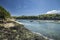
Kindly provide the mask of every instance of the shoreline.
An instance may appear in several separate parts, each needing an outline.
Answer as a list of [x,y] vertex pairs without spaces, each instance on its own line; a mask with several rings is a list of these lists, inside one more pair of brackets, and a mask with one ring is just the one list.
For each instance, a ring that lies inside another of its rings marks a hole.
[[[45,36],[40,33],[34,32],[31,33],[37,34],[41,36],[46,39],[53,40],[55,40],[50,38],[49,38]],[[22,23],[17,21],[13,21],[15,22],[19,24],[25,25]]]
[[13,21],[19,24],[22,24],[23,26],[23,23],[17,21]]
[[[17,19],[20,20],[45,20],[43,19]],[[48,20],[47,18],[46,20]],[[50,20],[52,20],[51,18]],[[56,21],[55,19],[54,21]],[[60,21],[59,19],[58,21]]]
[[50,38],[49,38],[41,34],[42,33],[32,32],[39,35],[46,39],[53,40],[55,40]]

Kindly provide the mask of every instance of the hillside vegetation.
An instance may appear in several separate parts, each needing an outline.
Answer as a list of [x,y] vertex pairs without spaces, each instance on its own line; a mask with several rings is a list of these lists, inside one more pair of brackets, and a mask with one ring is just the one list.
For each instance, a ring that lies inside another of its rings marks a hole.
[[46,14],[42,15],[39,15],[39,19],[48,20],[60,20],[60,14]]
[[0,7],[0,19],[2,19],[6,20],[6,19],[11,17],[10,13],[1,6]]
[[13,17],[17,19],[34,19],[38,20],[36,19],[41,20],[60,20],[60,14],[56,13],[57,14],[45,14],[37,16],[17,16],[19,17],[13,16]]

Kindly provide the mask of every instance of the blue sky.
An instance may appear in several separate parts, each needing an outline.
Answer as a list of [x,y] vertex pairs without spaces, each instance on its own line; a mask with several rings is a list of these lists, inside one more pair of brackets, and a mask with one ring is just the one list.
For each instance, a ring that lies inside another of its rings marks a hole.
[[0,0],[0,5],[2,6],[11,13],[11,15],[17,16],[26,15],[38,15],[43,14],[49,11],[56,10],[60,10],[60,0]]

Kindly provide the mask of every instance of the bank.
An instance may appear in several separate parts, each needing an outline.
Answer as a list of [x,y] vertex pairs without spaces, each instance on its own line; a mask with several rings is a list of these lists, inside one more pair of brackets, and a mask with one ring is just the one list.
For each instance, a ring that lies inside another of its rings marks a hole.
[[[49,40],[47,39],[46,39],[43,37],[37,34],[31,32],[31,31],[24,27],[24,25],[16,23],[17,22],[11,21],[13,22],[9,22],[14,24],[14,26],[9,26],[11,27],[5,26],[0,26],[0,40]],[[11,25],[10,23],[9,25]]]

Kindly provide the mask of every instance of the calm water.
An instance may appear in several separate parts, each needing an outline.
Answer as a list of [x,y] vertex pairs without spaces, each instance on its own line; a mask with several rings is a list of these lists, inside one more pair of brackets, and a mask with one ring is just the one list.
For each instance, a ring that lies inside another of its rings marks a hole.
[[25,27],[33,32],[40,33],[45,36],[50,37],[48,38],[52,38],[56,40],[60,40],[60,21],[56,21],[50,20],[52,21],[48,20],[18,20],[18,21],[23,23]]

